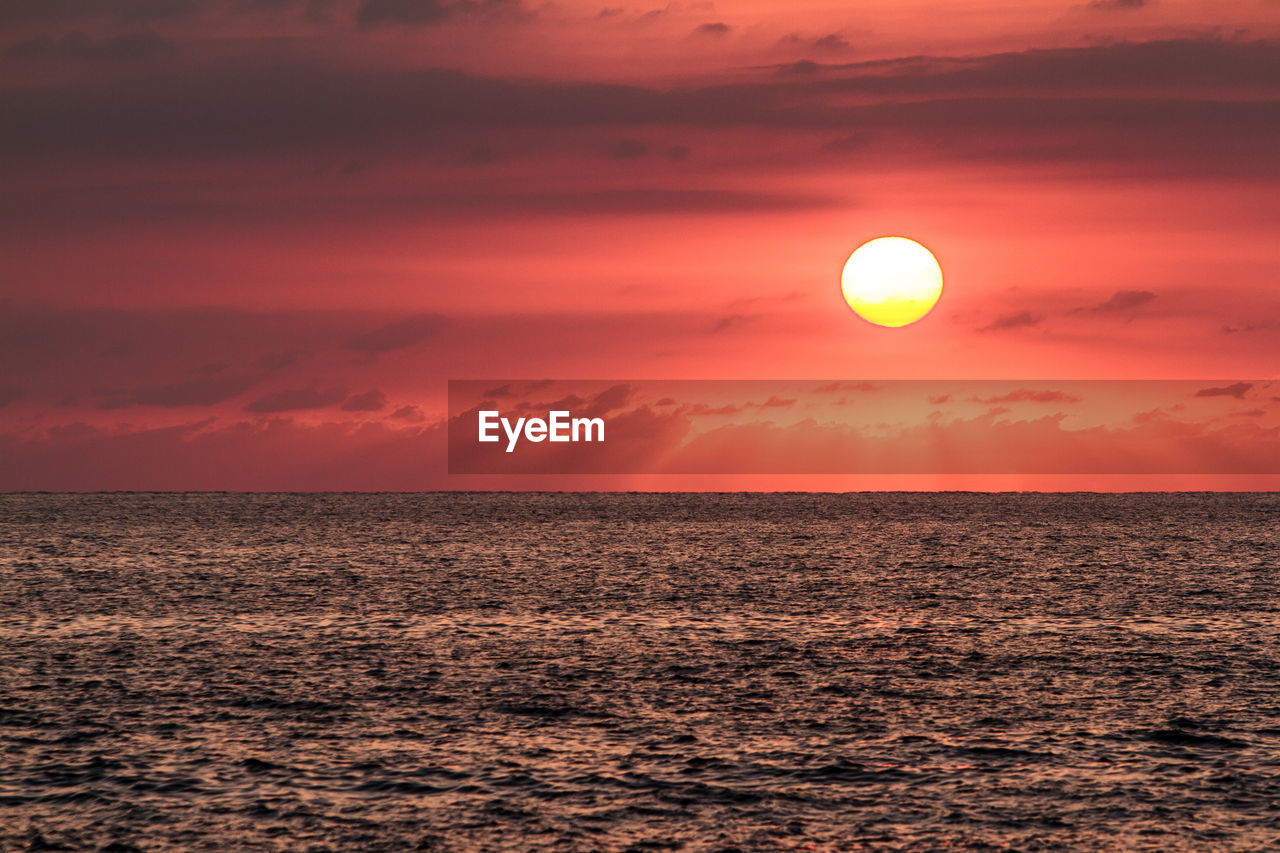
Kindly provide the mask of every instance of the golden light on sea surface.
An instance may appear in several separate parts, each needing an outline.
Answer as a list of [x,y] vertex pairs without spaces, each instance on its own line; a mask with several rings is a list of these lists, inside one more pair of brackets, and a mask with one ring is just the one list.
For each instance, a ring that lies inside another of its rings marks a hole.
[[918,321],[928,314],[940,297],[943,284],[942,270],[932,253],[918,242],[902,237],[890,236],[871,240],[854,251],[845,264],[842,275],[842,289],[845,300],[851,309],[868,322],[885,327],[902,327]]

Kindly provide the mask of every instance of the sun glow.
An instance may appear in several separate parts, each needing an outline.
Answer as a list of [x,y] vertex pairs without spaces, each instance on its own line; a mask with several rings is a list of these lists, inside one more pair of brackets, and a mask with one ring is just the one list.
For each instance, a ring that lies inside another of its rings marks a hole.
[[868,322],[885,327],[902,327],[918,321],[928,314],[940,297],[943,284],[941,268],[931,252],[919,243],[903,237],[881,237],[862,244],[848,259],[842,272],[842,289],[845,300],[851,309]]

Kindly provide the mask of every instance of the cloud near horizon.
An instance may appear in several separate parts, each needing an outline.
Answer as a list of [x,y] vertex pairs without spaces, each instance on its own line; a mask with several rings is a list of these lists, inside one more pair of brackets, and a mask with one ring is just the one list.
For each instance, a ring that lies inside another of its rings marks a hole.
[[[1022,419],[1010,416],[1007,408],[996,408],[969,417],[927,418],[898,424],[889,430],[857,420],[820,420],[810,417],[786,423],[753,419],[744,412],[772,408],[769,401],[737,407],[680,406],[657,411],[646,404],[610,412],[605,444],[527,444],[508,454],[502,445],[480,445],[475,439],[477,408],[458,412],[448,422],[451,473],[508,474],[1038,474],[1091,473],[1101,475],[1168,474],[1231,475],[1280,473],[1280,427],[1252,424],[1223,426],[1173,418],[1163,413],[1102,426],[1070,426],[1064,413]],[[1001,398],[1014,402],[1079,402],[1079,398],[1060,392],[1013,393]],[[700,427],[695,417],[722,414],[737,417],[732,422]]]

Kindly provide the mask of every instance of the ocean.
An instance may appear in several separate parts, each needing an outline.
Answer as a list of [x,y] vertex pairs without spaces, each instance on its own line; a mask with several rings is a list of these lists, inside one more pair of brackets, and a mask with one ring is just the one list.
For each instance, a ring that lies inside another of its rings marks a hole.
[[1280,850],[1280,496],[1268,494],[436,494],[133,494],[0,496],[0,850],[148,851],[1177,850]]

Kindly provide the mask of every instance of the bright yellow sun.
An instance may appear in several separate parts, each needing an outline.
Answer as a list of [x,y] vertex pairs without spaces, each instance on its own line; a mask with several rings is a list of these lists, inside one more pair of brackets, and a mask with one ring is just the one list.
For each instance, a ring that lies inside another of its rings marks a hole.
[[903,237],[881,237],[863,244],[850,256],[843,269],[842,284],[843,295],[850,308],[868,322],[885,327],[900,327],[916,322],[929,313],[940,297],[943,284],[941,268],[931,252],[919,243]]

